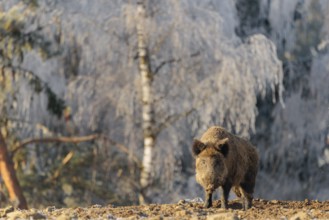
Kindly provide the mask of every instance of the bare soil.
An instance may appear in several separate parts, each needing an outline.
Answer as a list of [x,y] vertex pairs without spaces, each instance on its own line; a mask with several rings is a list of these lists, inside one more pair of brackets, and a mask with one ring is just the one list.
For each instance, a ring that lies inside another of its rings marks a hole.
[[205,219],[209,220],[222,219],[298,219],[329,219],[329,201],[322,201],[324,202],[304,200],[306,201],[283,201],[273,200],[269,201],[260,199],[255,199],[252,208],[244,212],[241,205],[238,200],[229,201],[229,210],[220,209],[220,201],[214,201],[214,207],[208,209],[204,208],[201,203],[182,200],[175,204],[155,204],[135,206],[127,206],[115,207],[111,205],[105,206],[96,205],[85,208],[80,207],[74,208],[62,208],[48,207],[44,209],[15,210],[11,206],[0,210],[1,219],[58,219],[62,220],[67,219],[196,219]]

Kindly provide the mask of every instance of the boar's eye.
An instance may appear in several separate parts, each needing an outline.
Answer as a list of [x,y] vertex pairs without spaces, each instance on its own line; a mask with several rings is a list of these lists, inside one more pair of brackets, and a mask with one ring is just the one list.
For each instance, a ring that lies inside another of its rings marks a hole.
[[221,164],[219,160],[214,160],[214,164],[217,166]]

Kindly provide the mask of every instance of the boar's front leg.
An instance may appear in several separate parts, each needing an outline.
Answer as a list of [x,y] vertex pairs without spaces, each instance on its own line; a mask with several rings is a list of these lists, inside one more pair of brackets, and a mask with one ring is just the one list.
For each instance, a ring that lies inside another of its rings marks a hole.
[[212,194],[215,190],[214,184],[209,184],[205,190],[205,202],[204,207],[207,208],[211,207],[212,205]]
[[208,192],[206,191],[205,201],[204,206],[206,208],[208,208],[212,206],[212,192]]
[[232,185],[227,183],[220,187],[221,189],[221,195],[222,193],[221,202],[221,208],[227,209],[228,207],[228,198],[231,187],[231,186]]

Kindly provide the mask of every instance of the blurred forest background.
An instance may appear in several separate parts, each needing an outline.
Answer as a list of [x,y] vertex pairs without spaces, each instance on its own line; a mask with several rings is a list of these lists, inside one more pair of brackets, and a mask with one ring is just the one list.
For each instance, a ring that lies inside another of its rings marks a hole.
[[[0,159],[1,187],[0,202],[2,207],[10,202],[19,203],[22,208],[26,200],[29,207],[62,206],[85,206],[93,204],[107,204],[126,205],[140,203],[140,191],[148,202],[161,203],[177,202],[181,198],[203,197],[202,189],[195,183],[193,159],[190,148],[193,138],[198,137],[211,125],[220,125],[237,134],[250,138],[259,151],[261,160],[255,196],[266,199],[329,199],[329,34],[329,2],[325,0],[238,0],[225,1],[169,0],[164,1],[140,0],[0,0]],[[146,176],[151,181],[142,185],[141,177],[146,164],[151,165]],[[143,146],[154,142],[154,146]]]

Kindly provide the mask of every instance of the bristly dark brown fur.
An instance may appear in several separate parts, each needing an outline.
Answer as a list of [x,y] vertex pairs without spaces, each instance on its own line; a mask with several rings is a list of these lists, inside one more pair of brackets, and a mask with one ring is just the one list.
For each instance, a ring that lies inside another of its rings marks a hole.
[[200,140],[194,140],[192,150],[196,160],[196,179],[198,183],[204,187],[206,195],[205,202],[205,206],[208,207],[212,206],[212,194],[219,186],[222,192],[222,196],[221,203],[223,208],[227,208],[227,201],[230,190],[233,186],[235,192],[242,200],[243,209],[249,209],[252,205],[252,201],[256,177],[258,169],[258,162],[259,158],[256,150],[247,139],[241,138],[230,133],[221,127],[216,126],[208,129],[202,136]]

